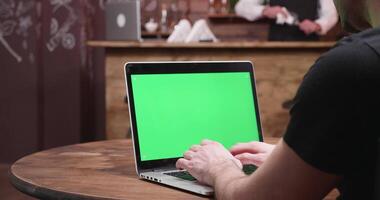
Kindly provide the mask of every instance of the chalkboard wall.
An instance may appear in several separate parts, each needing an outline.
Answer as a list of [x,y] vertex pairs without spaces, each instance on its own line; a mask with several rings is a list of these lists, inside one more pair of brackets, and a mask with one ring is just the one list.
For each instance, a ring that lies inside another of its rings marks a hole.
[[100,49],[91,49],[86,46],[86,39],[104,39],[104,0],[0,0],[0,162],[11,162],[24,155],[48,148],[75,143],[100,139],[105,137],[104,85],[98,83],[104,82],[104,52]]

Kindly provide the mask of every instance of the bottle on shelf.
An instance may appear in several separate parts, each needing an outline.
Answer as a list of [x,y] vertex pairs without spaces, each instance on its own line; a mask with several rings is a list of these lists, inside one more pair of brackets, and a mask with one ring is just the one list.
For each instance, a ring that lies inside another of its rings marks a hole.
[[214,5],[214,1],[216,0],[209,0],[209,12],[208,10],[209,14],[215,14],[216,12]]
[[223,14],[227,14],[229,12],[228,5],[228,0],[221,0],[220,9],[220,13]]
[[178,1],[176,0],[172,0],[170,4],[170,7],[168,15],[168,26],[169,32],[173,32],[171,31],[173,30],[175,25],[177,24],[180,19],[180,12],[178,6]]
[[160,29],[161,33],[167,33],[168,31],[168,11],[167,6],[166,4],[162,4],[161,7],[161,14],[160,25]]
[[228,5],[229,3],[228,7],[229,5],[229,13],[234,13],[235,11],[235,6],[239,0],[229,0]]
[[209,13],[212,14],[217,14],[221,13],[222,9],[222,1],[225,1],[223,0],[209,0]]

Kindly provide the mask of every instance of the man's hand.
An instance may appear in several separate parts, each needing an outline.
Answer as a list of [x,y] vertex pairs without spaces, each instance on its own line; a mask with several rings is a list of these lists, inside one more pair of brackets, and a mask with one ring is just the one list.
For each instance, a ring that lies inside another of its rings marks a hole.
[[203,140],[201,145],[196,145],[192,146],[189,150],[184,153],[184,158],[180,158],[176,163],[176,167],[180,169],[185,169],[200,182],[207,185],[214,186],[215,181],[217,174],[224,173],[223,171],[236,169],[241,171],[242,165],[239,160],[232,156],[230,152],[226,149],[220,143],[209,140]]
[[301,30],[307,35],[311,35],[309,34],[320,32],[321,30],[321,26],[317,23],[313,21],[306,19],[302,21],[299,25],[300,30]]
[[233,146],[230,150],[231,153],[243,164],[252,164],[257,166],[261,166],[264,162],[270,155],[274,149],[275,145],[273,145],[261,142],[257,142],[253,141],[255,142],[244,143],[240,143]]
[[263,16],[270,19],[276,19],[277,15],[277,14],[281,14],[282,15],[286,18],[288,17],[288,13],[284,10],[284,7],[278,6],[269,6],[265,7],[262,13]]

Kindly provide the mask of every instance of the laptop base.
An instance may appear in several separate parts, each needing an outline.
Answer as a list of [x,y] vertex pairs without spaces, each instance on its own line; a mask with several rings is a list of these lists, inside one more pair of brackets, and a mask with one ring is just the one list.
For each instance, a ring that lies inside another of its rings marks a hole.
[[[177,188],[206,196],[211,196],[215,193],[214,192],[213,188],[208,186],[199,184],[199,182],[195,181],[190,181],[179,178],[172,176],[164,174],[170,172],[175,172],[173,171],[164,171],[162,172],[146,172],[139,174],[140,178],[155,182]],[[179,171],[180,170],[175,170],[175,171]]]

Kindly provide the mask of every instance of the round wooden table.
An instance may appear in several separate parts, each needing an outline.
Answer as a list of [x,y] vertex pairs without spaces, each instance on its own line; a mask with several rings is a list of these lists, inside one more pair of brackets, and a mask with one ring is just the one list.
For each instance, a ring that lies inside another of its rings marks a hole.
[[[25,157],[19,160],[11,166],[10,173],[11,182],[17,189],[31,196],[43,199],[206,199],[204,197],[138,179],[135,169],[132,144],[131,140],[111,140],[107,141],[94,142],[61,147],[39,152]],[[275,143],[279,138],[266,138],[266,142]]]
[[94,142],[61,147],[39,152],[25,157],[19,160],[12,165],[10,171],[10,178],[13,185],[19,190],[31,196],[43,199],[163,199],[205,199],[203,197],[184,192],[174,189],[138,179],[135,168],[133,153],[133,149],[131,140],[110,140],[108,141]]

